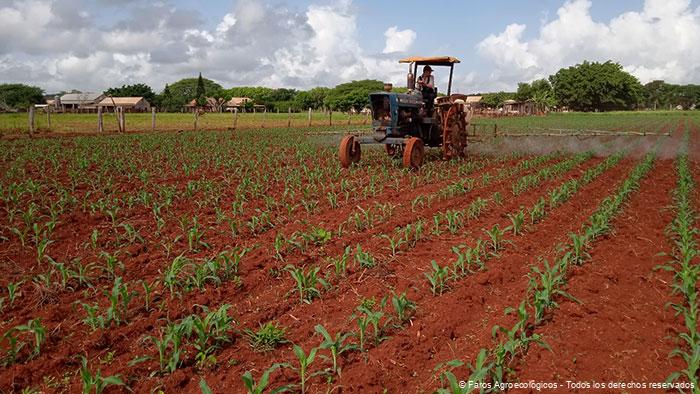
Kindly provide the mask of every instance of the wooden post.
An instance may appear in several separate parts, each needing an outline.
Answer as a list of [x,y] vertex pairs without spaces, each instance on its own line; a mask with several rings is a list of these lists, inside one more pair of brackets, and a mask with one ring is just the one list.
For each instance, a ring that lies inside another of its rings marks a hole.
[[196,132],[198,129],[198,124],[199,112],[197,108],[195,108],[194,113],[194,131]]
[[51,122],[51,116],[52,106],[50,105],[46,107],[47,109],[47,122],[48,128],[50,131],[52,127]]
[[98,132],[101,133],[104,131],[103,122],[103,108],[102,106],[98,106],[97,112],[98,116]]
[[288,122],[287,127],[290,128],[291,128],[291,107],[288,107]]
[[35,131],[35,107],[33,104],[29,106],[28,111],[28,118],[29,116],[28,123],[29,133],[34,135]]
[[152,118],[152,132],[155,132],[156,126],[156,108],[154,107],[151,108]]
[[308,112],[308,127],[311,127],[312,123],[312,111],[311,107],[309,107]]
[[126,131],[125,114],[124,109],[123,107],[119,107],[120,118],[121,122],[120,132],[124,133]]
[[237,126],[238,114],[238,108],[234,108],[234,116],[233,129],[235,130]]
[[262,115],[261,128],[264,128],[265,126],[265,122],[267,114],[267,109],[266,106]]
[[347,124],[350,125],[351,123],[352,113],[349,113],[348,115],[348,119]]
[[332,114],[333,112],[331,108],[329,111],[329,126],[332,126]]
[[498,132],[497,124],[498,123],[494,124],[494,137],[496,137]]

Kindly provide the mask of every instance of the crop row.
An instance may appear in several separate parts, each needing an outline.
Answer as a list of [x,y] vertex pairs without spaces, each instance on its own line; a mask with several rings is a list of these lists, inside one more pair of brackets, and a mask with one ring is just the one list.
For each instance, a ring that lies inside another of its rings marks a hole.
[[670,357],[679,357],[686,363],[686,368],[669,376],[667,381],[672,382],[682,377],[686,379],[695,387],[700,387],[698,377],[700,370],[700,334],[698,330],[698,296],[697,283],[700,272],[700,266],[697,261],[700,252],[696,239],[700,232],[695,224],[696,214],[693,208],[693,199],[694,183],[689,164],[687,149],[690,135],[687,130],[684,136],[683,148],[677,159],[677,169],[678,179],[677,186],[674,192],[674,204],[675,216],[670,226],[670,232],[674,247],[671,256],[671,260],[665,265],[658,268],[673,272],[672,295],[680,297],[682,301],[670,304],[675,311],[677,316],[682,316],[685,324],[685,331],[678,334],[680,345],[670,353]]
[[[536,344],[547,347],[542,337],[534,331],[544,323],[546,315],[553,312],[561,298],[578,301],[564,290],[570,265],[581,265],[591,257],[587,254],[594,241],[611,230],[611,220],[622,208],[624,203],[638,187],[640,182],[653,167],[654,154],[650,153],[636,166],[614,194],[605,198],[580,232],[570,234],[571,242],[566,246],[557,246],[558,255],[551,264],[545,259],[542,264],[531,268],[526,296],[516,308],[507,308],[505,313],[515,315],[516,322],[510,327],[494,326],[492,330],[493,337],[499,341],[492,349],[482,348],[476,357],[474,364],[469,364],[470,375],[467,380],[476,383],[470,387],[460,387],[454,374],[448,370],[441,375],[448,388],[439,390],[445,393],[469,393],[476,388],[483,392],[497,391],[503,383],[515,378],[513,367],[531,345]],[[450,369],[464,364],[457,359],[441,366],[437,369]]]

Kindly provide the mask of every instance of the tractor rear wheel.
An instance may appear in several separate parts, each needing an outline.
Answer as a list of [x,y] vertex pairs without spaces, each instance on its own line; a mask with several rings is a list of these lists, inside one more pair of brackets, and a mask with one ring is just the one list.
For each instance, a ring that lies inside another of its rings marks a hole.
[[418,169],[422,165],[424,157],[424,145],[422,140],[418,138],[412,137],[406,142],[403,154],[403,166],[409,168],[414,169]]
[[361,157],[361,150],[359,142],[355,138],[355,137],[351,135],[343,138],[340,144],[339,151],[339,157],[342,168],[348,168],[354,163],[359,162]]

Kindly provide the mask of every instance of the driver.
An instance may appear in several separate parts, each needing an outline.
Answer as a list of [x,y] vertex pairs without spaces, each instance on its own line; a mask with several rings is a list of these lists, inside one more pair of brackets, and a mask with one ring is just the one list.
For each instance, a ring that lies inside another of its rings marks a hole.
[[428,114],[432,114],[433,104],[434,106],[434,100],[436,96],[434,80],[432,73],[432,69],[429,65],[425,65],[423,69],[423,73],[419,76],[417,80],[416,87],[422,94],[423,98],[426,103],[426,110]]

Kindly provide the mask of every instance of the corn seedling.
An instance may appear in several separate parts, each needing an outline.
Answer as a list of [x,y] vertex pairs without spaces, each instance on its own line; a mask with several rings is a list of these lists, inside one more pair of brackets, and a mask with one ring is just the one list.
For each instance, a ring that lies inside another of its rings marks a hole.
[[364,252],[359,244],[357,245],[355,256],[355,260],[361,268],[372,268],[376,266],[376,262],[375,257],[371,256],[369,252]]
[[307,380],[310,376],[308,374],[308,369],[315,359],[318,348],[312,348],[307,356],[306,354],[300,346],[294,344],[293,347],[294,354],[295,354],[299,363],[299,366],[296,371],[299,377],[300,383],[300,389],[302,394],[306,394],[306,384]]
[[89,393],[101,394],[108,386],[124,386],[124,383],[119,375],[115,375],[103,377],[99,368],[94,375],[93,375],[88,366],[88,361],[85,356],[79,355],[81,359],[81,363],[80,374],[83,386],[83,394],[91,394]]
[[[323,337],[323,341],[319,346],[320,349],[329,350],[331,354],[330,360],[332,361],[332,366],[331,373],[341,376],[341,369],[338,365],[337,360],[338,356],[340,356],[344,353],[356,349],[355,344],[346,344],[345,342],[353,333],[347,333],[343,334],[339,332],[333,338],[321,324],[315,326],[315,331]],[[328,357],[321,355],[321,357],[328,360]]]
[[588,241],[586,236],[581,235],[574,233],[570,233],[569,236],[571,239],[571,256],[573,264],[581,265],[592,256],[587,252],[588,245]]
[[495,224],[490,230],[483,230],[489,236],[486,242],[486,246],[490,248],[493,255],[497,255],[499,251],[503,249],[505,244],[510,241],[505,240],[505,233],[511,228],[500,229],[499,225]]
[[303,267],[296,267],[290,264],[285,267],[295,281],[296,285],[295,289],[299,294],[300,302],[307,303],[311,303],[313,299],[322,296],[320,291],[317,287],[320,283],[324,288],[329,286],[327,282],[318,276],[320,269],[319,267],[313,267],[307,273]]
[[514,214],[508,214],[508,218],[511,220],[511,224],[510,228],[515,236],[522,235],[523,227],[525,219],[525,214],[523,210],[521,210]]
[[396,318],[401,326],[409,320],[416,309],[416,304],[408,299],[404,291],[400,296],[392,292],[392,305],[396,314]]
[[329,261],[328,267],[332,267],[334,271],[336,277],[342,277],[346,276],[347,272],[347,261],[352,249],[348,245],[341,256],[335,258],[331,257],[328,258],[328,263]]
[[[276,363],[263,372],[259,382],[255,382],[250,371],[246,371],[242,376],[245,388],[248,394],[263,394],[269,383],[269,377],[271,373],[280,368],[290,368],[289,364],[283,363]],[[270,394],[282,393],[283,392],[289,391],[293,388],[290,386],[284,386],[270,391]]]
[[432,268],[432,273],[424,273],[431,287],[431,291],[433,295],[440,295],[444,293],[448,288],[447,283],[449,276],[449,267],[440,267],[436,261],[432,260],[431,264]]

